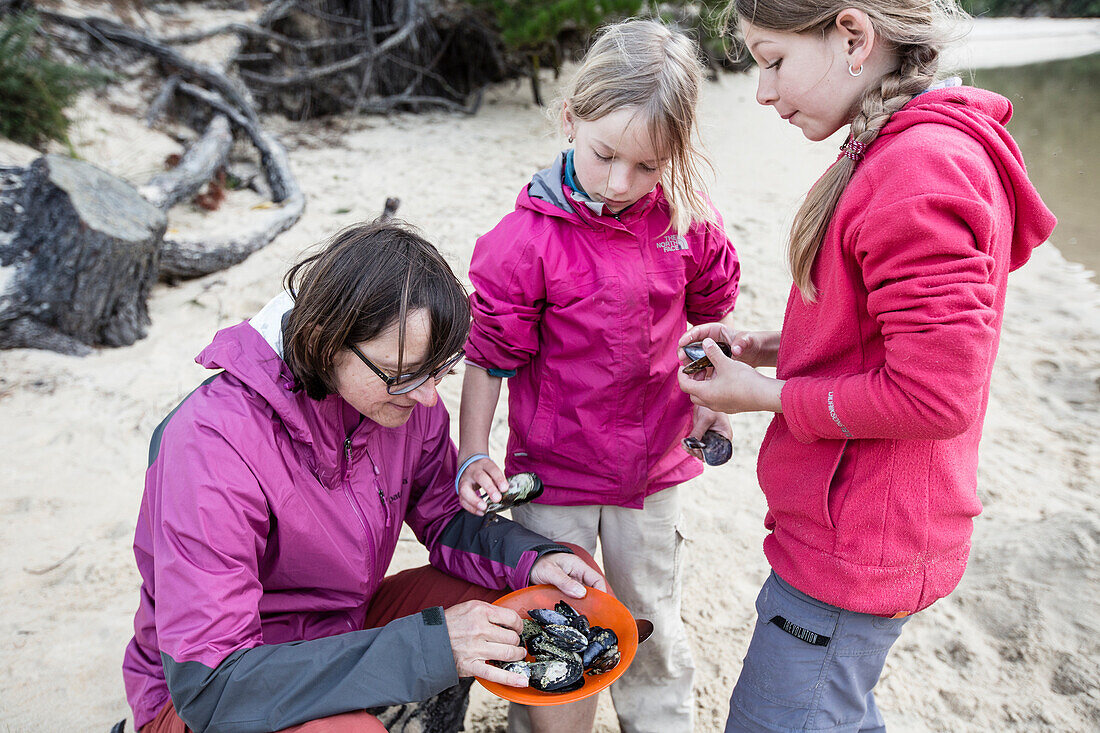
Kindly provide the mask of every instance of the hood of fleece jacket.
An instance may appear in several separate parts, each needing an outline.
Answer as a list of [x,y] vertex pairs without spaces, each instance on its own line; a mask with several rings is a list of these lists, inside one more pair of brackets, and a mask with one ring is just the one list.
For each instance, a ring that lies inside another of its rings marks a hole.
[[932,123],[947,125],[965,132],[981,143],[993,161],[1012,206],[1014,221],[1010,269],[1014,270],[1026,263],[1033,249],[1048,238],[1056,223],[1056,218],[1044,203],[1028,177],[1020,150],[1005,127],[1012,115],[1012,106],[1009,100],[999,94],[971,87],[957,86],[935,90],[919,95],[891,117],[879,137],[896,134],[914,125]]
[[346,402],[338,395],[332,394],[319,401],[309,398],[303,390],[295,391],[295,378],[282,358],[282,320],[294,303],[287,292],[271,300],[252,320],[220,330],[196,358],[196,362],[209,369],[221,369],[237,378],[266,402],[295,441],[312,447],[319,477],[327,483],[336,480],[343,443],[343,424]]

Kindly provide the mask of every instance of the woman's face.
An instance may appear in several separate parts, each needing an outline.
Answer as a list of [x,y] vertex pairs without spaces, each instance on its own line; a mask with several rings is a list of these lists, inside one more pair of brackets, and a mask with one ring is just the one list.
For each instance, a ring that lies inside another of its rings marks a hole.
[[759,66],[757,100],[760,104],[773,106],[781,118],[799,127],[807,138],[813,141],[824,140],[852,120],[867,80],[873,77],[873,71],[858,78],[849,74],[850,45],[845,37],[834,29],[821,33],[794,33],[764,29],[743,21],[741,27],[747,48]]
[[[362,415],[385,427],[398,427],[407,422],[417,404],[432,406],[439,400],[435,380],[430,378],[417,388],[405,394],[395,395],[388,394],[385,382],[349,349],[342,349],[337,355],[334,366],[334,380],[337,392]],[[402,371],[407,374],[416,372],[423,366],[429,352],[430,338],[430,314],[425,308],[408,312],[406,321],[405,348]],[[398,353],[399,325],[395,322],[373,339],[356,344],[362,353],[381,370],[391,376],[398,375]]]

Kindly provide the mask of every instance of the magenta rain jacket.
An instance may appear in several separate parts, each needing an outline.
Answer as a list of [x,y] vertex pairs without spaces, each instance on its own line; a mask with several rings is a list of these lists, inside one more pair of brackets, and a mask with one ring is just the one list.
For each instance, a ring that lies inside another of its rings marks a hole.
[[425,699],[459,682],[443,615],[439,608],[399,619],[380,629],[362,630],[366,610],[391,561],[403,520],[428,549],[432,565],[469,581],[493,588],[526,586],[533,562],[543,553],[568,550],[507,520],[484,520],[461,511],[453,487],[456,455],[443,402],[432,408],[418,406],[404,427],[384,428],[361,416],[336,394],[317,402],[294,388],[294,379],[282,359],[280,325],[290,302],[284,294],[251,321],[220,331],[196,360],[210,369],[221,369],[181,403],[155,431],[134,543],[136,561],[142,578],[141,597],[122,670],[137,729],[149,722],[170,697],[181,717],[193,731],[271,731],[340,712]]
[[471,263],[473,321],[466,349],[468,361],[487,369],[516,371],[508,381],[510,434],[505,465],[506,474],[534,470],[548,487],[538,502],[556,505],[608,504],[640,509],[646,496],[700,474],[702,464],[680,447],[691,426],[691,401],[677,386],[677,342],[688,324],[717,321],[733,309],[738,290],[739,264],[734,249],[720,223],[695,226],[683,237],[670,229],[669,206],[659,186],[617,217],[596,214],[563,183],[564,153],[551,168],[540,172],[519,194],[515,210],[476,243]]
[[783,413],[775,417],[759,450],[758,475],[769,506],[765,552],[774,570],[796,588],[822,601],[855,611],[884,615],[919,611],[955,589],[968,559],[974,517],[982,510],[976,491],[978,449],[1004,310],[1007,278],[1051,232],[1056,221],[1029,181],[1020,152],[1005,129],[1012,106],[1000,95],[963,86],[923,93],[893,116],[858,167],[837,207],[812,273],[820,298],[810,305],[792,288],[782,329],[777,376],[787,380],[782,392]]

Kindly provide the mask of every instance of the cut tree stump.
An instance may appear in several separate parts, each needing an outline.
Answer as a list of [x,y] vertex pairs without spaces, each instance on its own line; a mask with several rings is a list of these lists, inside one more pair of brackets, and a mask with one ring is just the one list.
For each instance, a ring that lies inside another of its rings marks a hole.
[[71,354],[86,354],[91,346],[124,346],[143,337],[150,322],[146,298],[157,279],[159,246],[166,227],[166,215],[139,195],[129,184],[88,163],[57,155],[48,155],[34,161],[23,176],[22,212],[8,242],[0,250],[0,348],[44,348]]

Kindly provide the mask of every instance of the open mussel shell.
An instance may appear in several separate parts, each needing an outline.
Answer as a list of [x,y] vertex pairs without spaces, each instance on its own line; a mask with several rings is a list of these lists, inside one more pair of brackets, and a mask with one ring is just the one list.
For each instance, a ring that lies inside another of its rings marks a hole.
[[[700,372],[712,366],[712,365],[703,347],[702,342],[694,342],[684,347],[685,356],[692,361],[683,367],[683,374],[690,375]],[[722,342],[716,342],[718,346],[725,355],[732,358],[732,350],[729,344]]]
[[487,514],[502,511],[511,507],[529,502],[541,495],[544,489],[543,482],[533,473],[527,472],[514,475],[508,479],[508,487],[499,502],[489,502],[486,509]]
[[731,441],[716,431],[708,430],[704,434],[702,439],[691,437],[685,438],[682,442],[684,448],[700,457],[709,465],[714,466],[721,465],[729,461],[733,453],[733,447]]

